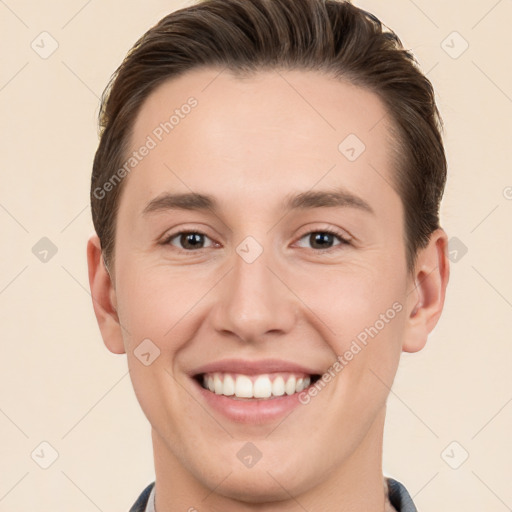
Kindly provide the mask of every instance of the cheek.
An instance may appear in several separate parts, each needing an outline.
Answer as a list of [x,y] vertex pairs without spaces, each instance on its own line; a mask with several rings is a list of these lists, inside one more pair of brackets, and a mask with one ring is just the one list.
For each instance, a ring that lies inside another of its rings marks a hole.
[[[308,304],[330,328],[324,331],[325,338],[338,362],[333,370],[336,375],[344,375],[340,380],[347,384],[344,389],[364,399],[373,400],[373,395],[379,402],[388,392],[400,358],[402,340],[405,327],[405,296],[403,284],[397,277],[377,269],[360,269],[360,271],[325,279],[321,288],[317,284],[316,292],[310,292],[307,299]],[[377,388],[382,390],[382,395],[376,393]],[[317,293],[320,288],[322,293]]]
[[122,335],[132,343],[136,343],[145,337],[156,340],[168,339],[171,331],[178,322],[184,318],[195,302],[199,300],[203,291],[196,286],[190,286],[190,280],[185,279],[186,273],[164,272],[158,268],[145,268],[141,266],[132,265],[124,267],[119,276],[118,297],[120,319],[127,330]]
[[402,318],[400,314],[405,298],[404,285],[397,276],[382,268],[367,265],[348,269],[329,270],[321,269],[316,272],[303,273],[303,277],[295,277],[296,292],[306,306],[316,313],[321,320],[329,327],[331,338],[339,350],[344,349],[347,341],[358,336],[364,342],[365,337],[369,337],[368,329],[374,334],[376,329],[370,329],[374,325],[379,332],[385,333],[398,328],[397,318]]

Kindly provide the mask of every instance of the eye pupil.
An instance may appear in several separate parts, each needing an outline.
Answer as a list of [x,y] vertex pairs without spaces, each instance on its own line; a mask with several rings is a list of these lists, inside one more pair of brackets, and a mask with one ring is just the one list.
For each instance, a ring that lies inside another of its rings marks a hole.
[[201,245],[202,241],[203,243],[202,236],[204,235],[197,233],[187,233],[181,235],[181,239],[180,241],[183,247],[186,248],[196,248]]
[[[317,232],[310,235],[310,239],[312,247],[321,249],[331,245],[332,244],[334,235],[330,233],[322,232]],[[319,244],[319,247],[315,247],[315,244]]]

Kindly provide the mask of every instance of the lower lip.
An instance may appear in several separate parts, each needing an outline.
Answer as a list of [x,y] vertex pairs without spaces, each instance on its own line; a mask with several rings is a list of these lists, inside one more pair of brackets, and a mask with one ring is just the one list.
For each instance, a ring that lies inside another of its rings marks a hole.
[[204,388],[196,381],[193,380],[200,393],[209,406],[234,422],[250,424],[266,424],[284,417],[301,404],[299,400],[299,393],[266,399],[236,399],[222,395],[219,395]]

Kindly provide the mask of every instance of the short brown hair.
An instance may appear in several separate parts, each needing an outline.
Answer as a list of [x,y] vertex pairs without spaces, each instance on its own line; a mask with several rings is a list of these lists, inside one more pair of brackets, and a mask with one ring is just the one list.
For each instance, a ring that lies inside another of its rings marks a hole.
[[113,266],[116,217],[124,180],[105,194],[98,194],[116,174],[125,159],[135,119],[143,102],[163,81],[180,75],[194,68],[218,66],[230,70],[238,76],[249,75],[260,70],[283,69],[317,70],[362,87],[378,95],[390,115],[394,128],[396,145],[399,149],[393,181],[404,208],[404,234],[408,272],[413,271],[418,249],[426,246],[433,231],[439,227],[439,208],[446,181],[446,160],[441,134],[442,123],[436,104],[432,85],[420,70],[412,54],[405,50],[399,38],[373,15],[344,1],[336,0],[203,0],[195,5],[178,10],[166,16],[138,40],[113,75],[103,94],[99,117],[100,141],[94,160],[90,195],[93,221],[107,267]]

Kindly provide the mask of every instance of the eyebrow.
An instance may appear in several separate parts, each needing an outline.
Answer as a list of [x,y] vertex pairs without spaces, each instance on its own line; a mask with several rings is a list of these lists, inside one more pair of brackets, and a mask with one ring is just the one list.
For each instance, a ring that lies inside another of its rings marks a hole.
[[[284,210],[288,211],[297,210],[302,210],[326,207],[335,207],[354,208],[375,215],[374,210],[365,200],[342,188],[333,190],[315,191],[308,191],[293,195],[288,195],[285,200],[284,205]],[[218,211],[219,207],[219,203],[213,196],[204,194],[191,192],[192,193],[164,193],[156,197],[147,203],[142,213],[146,215],[150,213],[177,209],[182,210],[197,210],[201,211],[206,210]]]

